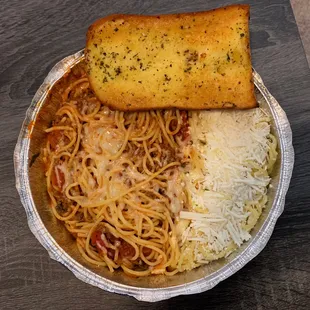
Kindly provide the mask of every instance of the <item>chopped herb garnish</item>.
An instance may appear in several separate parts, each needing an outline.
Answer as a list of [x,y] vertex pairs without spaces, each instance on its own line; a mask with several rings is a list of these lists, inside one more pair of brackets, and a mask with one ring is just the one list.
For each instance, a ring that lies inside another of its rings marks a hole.
[[121,74],[121,69],[122,68],[119,67],[115,68],[116,77],[117,76],[120,74]]
[[170,81],[171,79],[171,77],[170,79],[166,73],[164,76],[165,77],[165,81]]

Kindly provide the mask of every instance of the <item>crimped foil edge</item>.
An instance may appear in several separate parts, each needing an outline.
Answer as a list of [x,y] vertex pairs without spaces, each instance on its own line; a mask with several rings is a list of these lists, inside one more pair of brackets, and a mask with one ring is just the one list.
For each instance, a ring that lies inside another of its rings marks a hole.
[[28,131],[28,126],[31,121],[35,119],[43,103],[45,97],[51,87],[65,72],[82,58],[84,54],[83,49],[73,55],[66,57],[54,66],[36,93],[26,113],[26,117],[23,123],[14,152],[14,164],[16,180],[16,186],[22,203],[26,212],[29,228],[38,240],[48,252],[51,258],[61,263],[74,273],[77,278],[85,282],[110,292],[132,296],[141,301],[154,302],[171,298],[175,296],[193,294],[203,292],[212,288],[222,281],[235,273],[261,252],[266,245],[271,236],[276,222],[278,218],[284,210],[285,198],[289,185],[292,173],[294,161],[294,152],[292,144],[292,133],[289,122],[284,111],[273,96],[268,91],[258,73],[254,69],[253,73],[254,83],[267,102],[269,106],[279,134],[279,146],[281,150],[281,162],[283,166],[280,171],[279,183],[271,209],[265,221],[260,229],[247,246],[237,257],[220,269],[210,275],[193,282],[177,286],[166,288],[141,288],[120,284],[104,278],[89,270],[77,262],[71,257],[59,246],[51,235],[44,226],[34,203],[31,193],[29,181],[28,166],[28,154],[30,142],[28,136],[32,133]]

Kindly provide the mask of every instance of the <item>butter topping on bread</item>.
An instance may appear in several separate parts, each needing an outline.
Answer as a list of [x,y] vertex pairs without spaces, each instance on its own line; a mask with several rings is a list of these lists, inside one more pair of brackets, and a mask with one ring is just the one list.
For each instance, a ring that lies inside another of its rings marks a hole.
[[249,5],[234,5],[205,12],[152,16],[126,15],[114,15],[103,18],[95,22],[88,30],[85,54],[87,63],[89,82],[98,99],[111,108],[124,111],[172,108],[193,109],[237,108],[241,109],[252,108],[257,105],[255,98],[249,43]]

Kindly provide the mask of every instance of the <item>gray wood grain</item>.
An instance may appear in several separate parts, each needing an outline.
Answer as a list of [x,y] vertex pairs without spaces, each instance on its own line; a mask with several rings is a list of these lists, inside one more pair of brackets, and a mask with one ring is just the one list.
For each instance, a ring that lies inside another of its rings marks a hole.
[[[0,20],[0,103],[1,107],[0,138],[0,202],[0,309],[7,309],[179,309],[310,309],[310,185],[310,74],[293,14],[288,0],[237,1],[193,0],[102,1],[68,0],[64,1],[12,0],[1,1]],[[63,266],[53,261],[31,233],[27,225],[25,213],[16,193],[12,157],[15,144],[27,108],[35,92],[52,66],[62,58],[84,47],[87,27],[98,18],[113,13],[129,13],[152,14],[205,10],[231,3],[251,3],[251,42],[254,67],[262,76],[267,86],[280,103],[287,113],[293,129],[296,163],[284,213],[277,224],[272,238],[263,252],[236,274],[212,290],[199,295],[180,297],[154,304],[141,303],[129,297],[111,294],[81,282]]]

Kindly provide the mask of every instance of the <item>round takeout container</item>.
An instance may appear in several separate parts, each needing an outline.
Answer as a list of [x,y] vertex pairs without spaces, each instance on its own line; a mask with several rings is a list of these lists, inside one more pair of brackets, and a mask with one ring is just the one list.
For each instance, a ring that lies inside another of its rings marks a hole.
[[20,132],[14,154],[14,161],[16,181],[16,186],[27,215],[28,223],[31,231],[48,252],[51,258],[65,265],[76,277],[85,282],[111,292],[133,296],[138,300],[152,302],[163,300],[176,296],[199,293],[210,289],[236,272],[262,251],[266,245],[273,231],[276,221],[283,211],[287,192],[293,168],[294,158],[291,128],[285,113],[273,96],[268,91],[258,73],[254,70],[253,75],[256,88],[256,95],[259,106],[272,115],[272,133],[278,138],[278,158],[273,171],[271,184],[268,194],[268,203],[251,234],[252,238],[229,256],[196,269],[169,277],[161,275],[148,277],[136,278],[129,277],[119,270],[111,274],[107,268],[101,268],[88,264],[81,256],[77,249],[73,238],[66,230],[63,224],[56,220],[50,209],[45,180],[45,169],[39,154],[42,148],[45,134],[44,130],[48,127],[56,112],[56,107],[44,103],[46,97],[53,84],[63,76],[70,68],[83,59],[84,55],[83,50],[67,57],[53,67],[36,93],[27,111],[26,116]]

